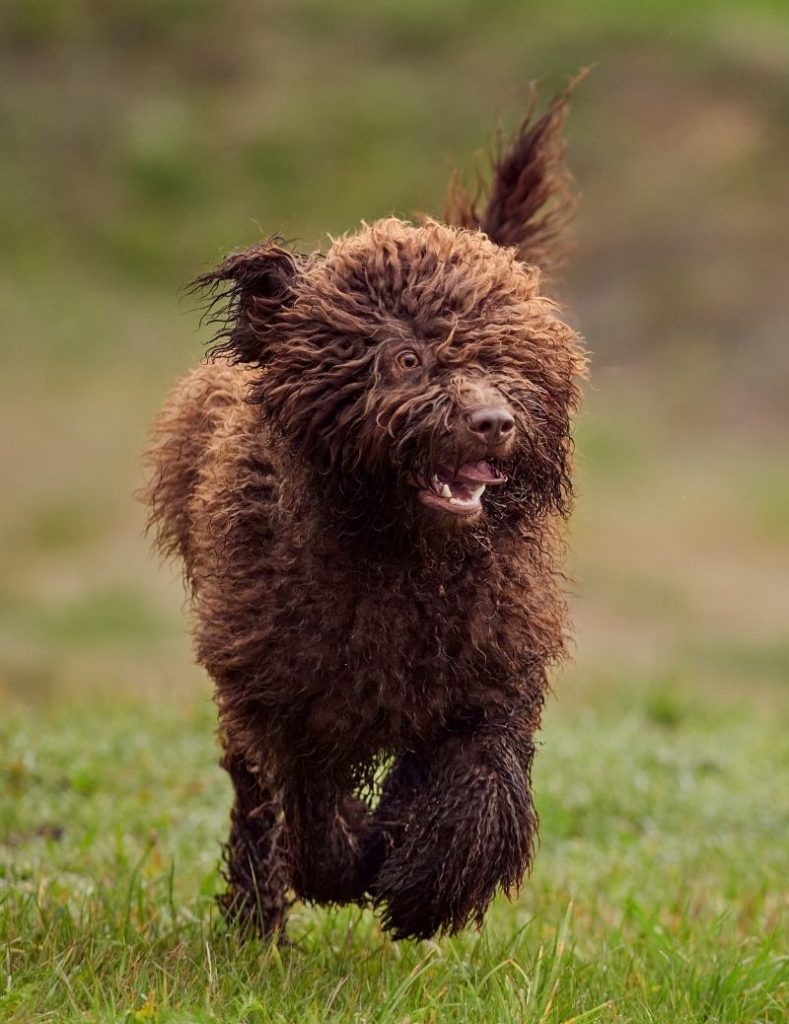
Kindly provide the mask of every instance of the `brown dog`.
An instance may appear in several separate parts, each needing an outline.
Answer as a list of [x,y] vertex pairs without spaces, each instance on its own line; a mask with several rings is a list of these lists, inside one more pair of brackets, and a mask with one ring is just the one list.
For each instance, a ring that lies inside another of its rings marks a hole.
[[558,583],[558,526],[570,509],[571,422],[585,361],[579,338],[540,291],[541,269],[552,264],[570,201],[561,134],[568,95],[562,93],[539,120],[528,119],[506,154],[498,160],[483,211],[455,184],[445,225],[384,219],[334,242],[325,255],[300,256],[270,241],[231,257],[197,284],[212,291],[223,322],[208,362],[179,382],[155,426],[147,499],[161,552],[181,557],[193,596],[197,655],[215,682],[226,767],[236,788],[227,857],[225,909],[268,935],[283,928],[289,892],[316,903],[373,903],[395,937],[422,937],[481,921],[495,891],[516,887],[530,862],[538,825],[530,790],[530,770],[546,687],[546,668],[563,655],[567,613]]

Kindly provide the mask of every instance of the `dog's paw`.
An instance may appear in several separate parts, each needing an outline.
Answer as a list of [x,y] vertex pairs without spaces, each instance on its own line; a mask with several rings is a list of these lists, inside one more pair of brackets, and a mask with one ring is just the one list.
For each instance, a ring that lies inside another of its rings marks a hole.
[[407,843],[392,851],[381,867],[373,888],[373,902],[380,910],[383,927],[396,939],[412,938],[426,939],[440,932],[453,933],[463,928],[472,920],[480,923],[495,891],[497,878],[487,879],[476,870],[467,871],[464,861],[453,858],[453,851],[440,844],[428,844],[420,847]]

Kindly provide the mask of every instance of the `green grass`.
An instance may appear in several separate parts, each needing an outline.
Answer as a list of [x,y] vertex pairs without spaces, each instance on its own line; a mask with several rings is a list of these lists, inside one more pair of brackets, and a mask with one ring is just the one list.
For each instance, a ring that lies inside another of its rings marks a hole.
[[785,841],[789,812],[785,782],[788,708],[688,701],[635,679],[628,691],[598,692],[595,702],[551,702],[535,779],[542,820],[542,844],[535,870],[514,903],[499,898],[483,931],[436,942],[392,944],[369,911],[328,911],[297,906],[291,920],[292,947],[278,949],[239,940],[217,917],[213,901],[230,794],[214,755],[209,701],[105,704],[53,708],[33,714],[19,707],[5,707],[0,729],[2,814],[0,837],[0,1017],[3,1021],[240,1022],[298,1021],[377,1022],[482,1021],[777,1022],[785,1019],[789,997],[789,949],[780,928],[787,864]]

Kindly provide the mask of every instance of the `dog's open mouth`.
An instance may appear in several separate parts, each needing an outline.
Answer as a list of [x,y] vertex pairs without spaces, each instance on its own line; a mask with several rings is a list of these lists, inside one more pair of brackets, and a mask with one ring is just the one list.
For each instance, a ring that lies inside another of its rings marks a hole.
[[481,499],[486,487],[506,483],[507,477],[498,473],[486,460],[462,465],[453,470],[446,466],[436,466],[429,479],[423,476],[414,477],[414,483],[419,488],[418,497],[423,504],[430,508],[455,515],[473,515],[481,511]]

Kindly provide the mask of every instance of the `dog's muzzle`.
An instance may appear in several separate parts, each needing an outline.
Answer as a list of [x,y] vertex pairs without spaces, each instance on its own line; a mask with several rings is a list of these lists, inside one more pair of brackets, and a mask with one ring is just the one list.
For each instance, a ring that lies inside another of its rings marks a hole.
[[442,465],[434,468],[429,478],[422,476],[414,476],[411,481],[418,489],[419,500],[427,507],[441,512],[462,516],[472,516],[482,511],[481,499],[487,487],[506,483],[507,477],[497,472],[488,461],[483,460],[475,463],[466,463],[454,469]]

